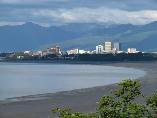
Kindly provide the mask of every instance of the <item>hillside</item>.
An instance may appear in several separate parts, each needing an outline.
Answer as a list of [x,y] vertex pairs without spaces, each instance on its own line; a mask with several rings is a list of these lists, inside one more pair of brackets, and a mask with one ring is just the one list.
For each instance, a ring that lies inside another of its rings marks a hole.
[[101,24],[91,24],[93,23],[87,24],[83,23],[71,24],[61,26],[43,27],[29,22],[22,25],[14,26],[1,26],[0,29],[0,51],[18,51],[29,50],[34,49],[32,50],[42,49],[56,44],[60,44],[63,48],[64,49],[68,49],[76,47],[78,48],[89,49],[94,49],[95,45],[103,43],[105,41],[110,40],[117,41],[123,43],[123,48],[125,49],[128,47],[135,47],[139,49],[139,50],[148,51],[153,51],[157,50],[157,45],[156,47],[157,39],[157,22],[154,22],[146,25],[136,26],[128,24],[124,25],[112,25],[108,26]]

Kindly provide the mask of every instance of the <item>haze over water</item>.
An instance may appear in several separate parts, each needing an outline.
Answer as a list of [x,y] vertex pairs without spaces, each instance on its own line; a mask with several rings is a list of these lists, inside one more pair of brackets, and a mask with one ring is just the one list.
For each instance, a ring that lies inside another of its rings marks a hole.
[[80,65],[58,64],[31,64],[5,63],[1,63],[0,66],[0,100],[3,100],[7,98],[17,97],[31,95],[48,93],[52,93],[60,91],[64,91],[76,89],[93,87],[111,84],[119,82],[125,79],[135,79],[141,77],[145,75],[145,71],[130,68],[114,67],[110,66],[92,65]]

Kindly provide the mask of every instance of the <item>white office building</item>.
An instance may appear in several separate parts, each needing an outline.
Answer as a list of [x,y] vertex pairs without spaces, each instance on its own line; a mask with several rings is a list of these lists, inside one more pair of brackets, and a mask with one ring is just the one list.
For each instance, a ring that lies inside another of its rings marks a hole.
[[136,48],[128,48],[128,53],[139,53],[139,50],[138,52]]
[[102,45],[98,45],[97,47],[96,45],[96,54],[102,54],[104,51],[103,47],[104,48]]
[[79,54],[90,54],[90,51],[83,50],[79,50]]
[[73,50],[69,50],[67,51],[68,55],[73,54],[79,54],[79,49],[71,49]]

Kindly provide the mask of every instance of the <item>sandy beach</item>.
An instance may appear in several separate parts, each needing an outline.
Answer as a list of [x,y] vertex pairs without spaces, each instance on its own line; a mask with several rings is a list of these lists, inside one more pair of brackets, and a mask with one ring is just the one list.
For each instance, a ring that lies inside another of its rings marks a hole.
[[[75,111],[83,112],[87,113],[95,111],[97,106],[97,102],[101,96],[110,94],[110,92],[116,88],[116,85],[108,85],[106,86],[96,87],[92,88],[82,89],[62,92],[45,94],[41,95],[35,95],[23,97],[21,97],[14,99],[10,99],[3,101],[0,102],[0,118],[54,118],[55,116],[51,111],[52,108],[61,107],[67,107],[71,108]],[[142,85],[142,90],[145,96],[149,96],[153,94],[157,89],[157,62],[128,62],[124,63],[107,63],[103,65],[121,67],[134,68],[138,69],[143,70],[147,73],[144,77],[138,79],[141,81]]]

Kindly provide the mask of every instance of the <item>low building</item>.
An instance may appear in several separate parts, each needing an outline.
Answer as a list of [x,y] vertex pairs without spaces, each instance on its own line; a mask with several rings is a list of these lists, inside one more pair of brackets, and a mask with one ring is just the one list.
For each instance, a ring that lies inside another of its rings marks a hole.
[[[48,48],[45,50],[43,50],[41,55],[43,56],[50,55],[54,55],[52,54],[57,55],[61,55],[61,51],[59,46],[54,46],[56,47]],[[39,53],[41,52],[37,52],[35,53]]]
[[17,59],[24,59],[24,56],[17,56]]
[[90,51],[83,50],[79,50],[79,54],[90,54]]
[[96,54],[96,50],[94,50],[89,53],[91,54]]
[[37,51],[32,53],[34,54],[31,56],[42,56],[43,54],[43,52],[41,51]]
[[73,54],[79,54],[79,49],[71,49],[73,50],[69,50],[67,51],[68,55]]
[[79,54],[85,54],[87,52],[84,50],[79,50]]
[[47,50],[43,50],[42,52],[42,56],[44,56],[48,55]]
[[52,48],[48,48],[47,50],[47,54],[54,54],[58,55],[61,54],[60,47],[58,46],[56,46]]
[[117,54],[125,53],[127,52],[121,51],[117,51]]
[[128,48],[128,53],[139,53],[139,50],[138,52],[136,48]]
[[24,54],[30,54],[32,52],[30,51],[24,51]]

